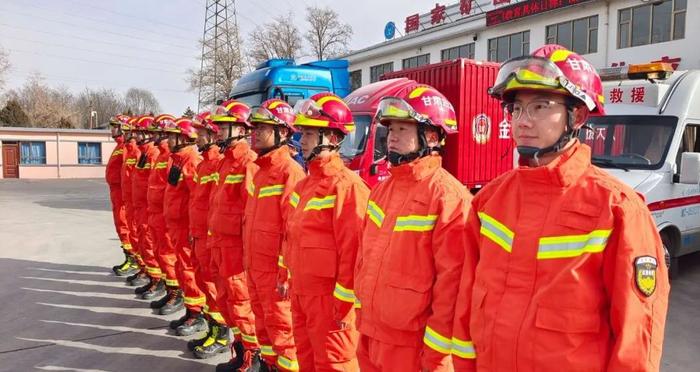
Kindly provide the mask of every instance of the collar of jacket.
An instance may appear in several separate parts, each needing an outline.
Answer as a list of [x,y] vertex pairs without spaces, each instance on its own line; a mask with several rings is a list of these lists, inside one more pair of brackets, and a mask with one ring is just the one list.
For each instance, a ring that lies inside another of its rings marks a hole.
[[224,153],[225,157],[232,160],[232,166],[237,167],[246,159],[253,161],[257,158],[257,154],[252,151],[248,142],[244,140],[241,140],[227,147]]
[[133,151],[138,149],[138,146],[135,139],[132,139],[125,143],[125,145],[128,151]]
[[263,169],[268,168],[273,168],[280,165],[285,164],[289,160],[293,161],[289,146],[284,145],[258,158],[255,163]]
[[178,162],[187,158],[196,156],[198,155],[198,151],[196,149],[196,145],[192,144],[183,148],[176,152],[172,152],[171,155],[173,159],[173,160]]
[[162,154],[164,152],[170,153],[169,145],[167,141],[168,140],[164,140],[159,143],[158,147]]
[[591,149],[577,140],[572,146],[547,165],[538,167],[533,167],[521,166],[516,170],[523,181],[539,183],[545,183],[563,187],[573,184],[590,166]]
[[203,159],[207,161],[215,159],[219,157],[220,153],[220,147],[215,144],[211,144],[207,149],[207,150],[202,153]]
[[388,169],[394,179],[421,180],[433,174],[438,169],[441,167],[441,155],[430,155],[419,158],[411,162],[394,167]]
[[118,137],[114,139],[116,144],[117,144],[117,146],[125,144],[124,143],[124,138],[121,136]]
[[340,157],[338,153],[331,153],[328,157],[320,158],[316,158],[311,161],[308,165],[309,170],[309,174],[313,177],[323,177],[332,176],[338,173],[343,169],[344,165],[343,161]]

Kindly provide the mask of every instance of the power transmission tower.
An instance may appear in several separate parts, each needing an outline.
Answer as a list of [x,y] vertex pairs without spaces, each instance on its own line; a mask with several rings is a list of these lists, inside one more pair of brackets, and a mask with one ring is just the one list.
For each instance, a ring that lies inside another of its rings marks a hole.
[[[204,29],[202,41],[202,50],[198,96],[198,112],[202,104],[225,99],[227,98],[228,92],[224,83],[226,75],[231,75],[230,71],[223,71],[225,64],[220,63],[223,56],[240,55],[240,42],[238,38],[238,29],[235,0],[207,0],[206,5]],[[202,92],[210,89],[214,96]],[[233,33],[235,40],[230,40]]]

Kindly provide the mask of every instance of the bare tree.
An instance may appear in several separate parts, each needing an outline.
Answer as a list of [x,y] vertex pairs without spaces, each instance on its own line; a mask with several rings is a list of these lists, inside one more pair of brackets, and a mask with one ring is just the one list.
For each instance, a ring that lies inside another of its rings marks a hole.
[[76,123],[78,127],[90,128],[91,124],[93,128],[108,122],[110,117],[122,112],[125,108],[124,101],[120,95],[113,90],[109,89],[103,89],[95,90],[87,88],[79,94],[76,100],[76,107],[80,120]]
[[286,15],[276,16],[272,21],[256,27],[248,36],[250,45],[248,53],[256,64],[272,58],[284,58],[293,59],[299,56],[302,48],[302,42],[299,30],[293,22],[293,16],[291,12]]
[[4,86],[5,82],[5,75],[8,71],[10,68],[10,64],[8,54],[1,46],[0,49],[0,90],[2,90]]
[[309,24],[309,29],[305,35],[306,40],[308,41],[315,56],[319,60],[336,57],[347,52],[353,33],[352,27],[348,24],[341,21],[338,14],[329,7],[307,7],[307,12],[306,19]]
[[78,121],[78,114],[75,108],[75,98],[65,87],[51,88],[46,85],[41,75],[35,74],[29,78],[21,88],[8,91],[8,98],[16,100],[26,113],[30,120],[30,126],[41,127],[58,127],[68,122],[75,123]]
[[137,88],[130,88],[126,93],[124,97],[124,106],[137,114],[145,114],[151,112],[155,113],[160,112],[160,106],[158,101],[155,97],[149,90]]

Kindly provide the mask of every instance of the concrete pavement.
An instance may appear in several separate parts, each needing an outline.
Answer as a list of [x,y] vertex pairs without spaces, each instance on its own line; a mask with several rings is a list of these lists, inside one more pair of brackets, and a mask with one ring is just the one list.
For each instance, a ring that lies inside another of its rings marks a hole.
[[[162,317],[154,314],[145,301],[135,299],[132,288],[124,286],[123,279],[111,275],[111,267],[122,259],[113,225],[106,184],[101,180],[0,180],[0,272],[2,276],[0,297],[0,371],[90,371],[213,371],[213,365],[225,361],[228,353],[208,361],[195,360],[186,349],[186,339],[175,336],[167,327],[167,322],[177,316]],[[667,323],[662,372],[681,372],[699,370],[700,359],[700,254],[681,259],[681,277],[672,283],[671,304]]]

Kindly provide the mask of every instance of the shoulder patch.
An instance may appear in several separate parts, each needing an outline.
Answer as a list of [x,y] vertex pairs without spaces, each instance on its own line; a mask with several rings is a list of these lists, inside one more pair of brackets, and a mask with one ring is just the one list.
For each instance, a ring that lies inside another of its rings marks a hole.
[[656,288],[657,270],[658,264],[657,259],[651,256],[640,256],[635,258],[634,262],[635,276],[635,282],[637,287],[646,297],[650,297],[654,292]]

